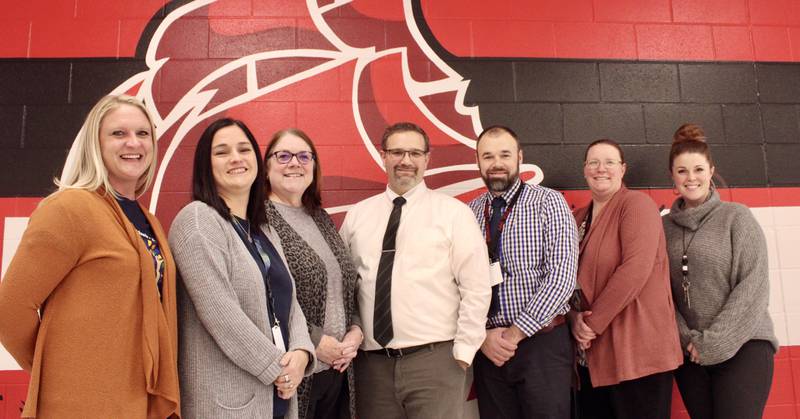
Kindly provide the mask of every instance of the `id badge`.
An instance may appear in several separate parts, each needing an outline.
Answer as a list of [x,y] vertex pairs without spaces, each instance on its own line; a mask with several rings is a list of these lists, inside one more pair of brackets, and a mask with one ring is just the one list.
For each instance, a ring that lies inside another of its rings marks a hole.
[[272,330],[273,340],[277,348],[286,353],[286,349],[282,333],[280,326],[277,324],[272,326]]
[[499,261],[490,263],[490,285],[493,286],[497,285],[503,282],[502,269]]

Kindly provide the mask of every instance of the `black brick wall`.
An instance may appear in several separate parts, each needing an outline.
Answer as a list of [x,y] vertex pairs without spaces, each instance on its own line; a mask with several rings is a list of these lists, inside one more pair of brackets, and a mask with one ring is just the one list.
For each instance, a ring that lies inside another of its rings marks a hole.
[[131,76],[145,69],[143,61],[135,59],[83,59],[79,60],[0,60],[0,139],[0,166],[3,174],[0,178],[0,196],[44,196],[53,190],[52,178],[60,174],[68,150],[86,115],[95,102]]
[[[581,172],[584,146],[595,139],[610,137],[622,143],[628,164],[626,183],[634,187],[670,187],[667,162],[672,135],[678,126],[688,121],[704,125],[719,173],[730,187],[800,186],[800,63],[745,63],[621,61],[497,58],[471,59],[453,56],[440,45],[428,26],[418,2],[414,2],[414,13],[422,34],[433,50],[470,82],[465,101],[470,105],[479,105],[483,126],[499,123],[513,127],[521,137],[526,159],[543,167],[545,185],[561,189],[586,188]],[[514,74],[509,93],[508,69]]]
[[[612,138],[623,144],[629,165],[626,181],[632,187],[668,187],[670,183],[666,166],[669,147],[675,129],[684,122],[700,123],[706,130],[719,173],[730,187],[799,186],[800,180],[800,64],[590,61],[560,60],[464,59],[450,56],[446,61],[471,82],[465,100],[471,105],[479,105],[483,125],[508,124],[521,136],[527,160],[543,168],[545,185],[561,189],[585,188],[580,166],[584,145],[598,138]],[[505,78],[513,73],[513,85]]]

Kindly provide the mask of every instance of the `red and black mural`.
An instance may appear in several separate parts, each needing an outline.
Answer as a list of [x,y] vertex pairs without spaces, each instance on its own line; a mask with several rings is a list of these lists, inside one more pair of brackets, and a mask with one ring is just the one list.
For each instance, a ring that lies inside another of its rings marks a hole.
[[[774,313],[782,344],[768,415],[777,418],[800,417],[800,349],[800,303],[791,291],[800,291],[800,238],[800,166],[800,2],[793,0],[461,0],[145,0],[135,3],[113,0],[32,0],[23,4],[0,0],[4,13],[0,20],[0,182],[0,229],[4,267],[13,250],[20,219],[28,216],[39,199],[53,191],[52,178],[59,175],[67,152],[88,110],[103,94],[128,92],[144,99],[158,124],[160,165],[157,180],[145,199],[165,225],[190,198],[191,161],[198,135],[214,119],[228,115],[245,120],[263,145],[276,130],[295,126],[307,131],[317,145],[324,174],[324,205],[340,217],[350,205],[385,188],[385,177],[377,150],[385,125],[404,119],[419,123],[431,135],[433,154],[426,178],[428,185],[467,200],[484,187],[475,167],[474,138],[484,125],[507,124],[519,132],[525,153],[524,180],[562,190],[573,205],[587,199],[581,168],[585,145],[598,138],[612,138],[623,144],[629,168],[625,178],[629,187],[646,188],[659,204],[668,205],[673,198],[666,157],[674,128],[687,121],[702,124],[712,145],[717,168],[728,187],[722,196],[755,207],[770,242]],[[14,417],[26,378],[21,372],[0,372],[0,417]]]

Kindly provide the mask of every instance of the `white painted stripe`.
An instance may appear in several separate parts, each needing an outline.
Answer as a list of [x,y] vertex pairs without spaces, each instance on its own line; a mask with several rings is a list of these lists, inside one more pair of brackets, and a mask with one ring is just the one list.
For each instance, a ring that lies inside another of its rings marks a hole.
[[2,269],[0,272],[0,278],[3,277],[10,262],[18,246],[28,222],[28,217],[6,217],[4,221],[2,257]]
[[[0,279],[4,275],[8,265],[14,254],[18,246],[23,233],[28,224],[28,217],[6,217],[4,221],[3,236],[2,261],[2,270],[0,274]],[[7,370],[20,370],[21,368],[5,349],[0,347],[0,371]]]

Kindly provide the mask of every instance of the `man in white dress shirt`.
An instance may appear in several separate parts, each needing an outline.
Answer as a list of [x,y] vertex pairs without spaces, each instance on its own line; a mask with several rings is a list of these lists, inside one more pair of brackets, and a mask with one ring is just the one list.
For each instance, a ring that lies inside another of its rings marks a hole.
[[423,176],[430,158],[429,138],[421,128],[412,123],[397,123],[387,128],[382,138],[381,153],[388,178],[388,186],[385,192],[358,203],[348,212],[340,232],[350,251],[360,276],[358,305],[365,338],[355,363],[358,416],[362,418],[448,419],[461,417],[465,391],[465,371],[483,342],[491,294],[489,264],[485,242],[471,209],[457,199],[427,188]]

